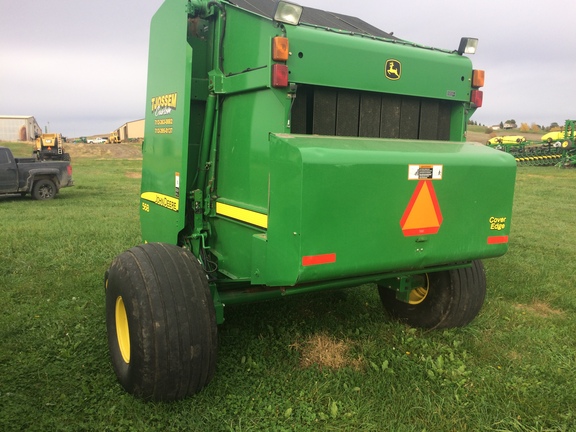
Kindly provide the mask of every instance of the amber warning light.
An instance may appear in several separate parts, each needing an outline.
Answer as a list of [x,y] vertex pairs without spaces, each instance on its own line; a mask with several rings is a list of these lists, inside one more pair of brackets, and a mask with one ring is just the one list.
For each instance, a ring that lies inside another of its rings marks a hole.
[[289,57],[289,46],[288,39],[284,37],[274,37],[272,41],[273,41],[272,52],[272,57],[274,61],[287,61]]
[[472,87],[477,88],[483,87],[484,85],[485,75],[485,71],[481,70],[473,70],[472,79]]

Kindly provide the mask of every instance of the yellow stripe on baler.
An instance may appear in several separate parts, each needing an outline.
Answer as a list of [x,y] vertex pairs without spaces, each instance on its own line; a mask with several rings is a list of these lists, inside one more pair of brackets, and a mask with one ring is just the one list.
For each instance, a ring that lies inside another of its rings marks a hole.
[[264,214],[253,211],[230,205],[218,202],[216,204],[216,213],[220,215],[224,216],[254,225],[264,228],[268,228],[268,216]]

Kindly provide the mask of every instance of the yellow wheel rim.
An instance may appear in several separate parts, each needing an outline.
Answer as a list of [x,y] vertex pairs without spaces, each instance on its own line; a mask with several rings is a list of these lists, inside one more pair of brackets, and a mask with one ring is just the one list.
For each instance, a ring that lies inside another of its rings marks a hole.
[[123,359],[126,363],[130,363],[130,341],[128,321],[127,315],[124,303],[122,297],[118,296],[115,307],[115,315],[116,329],[117,339],[121,355]]
[[414,282],[415,286],[410,293],[408,303],[414,305],[419,304],[423,302],[427,296],[429,291],[429,283],[428,274],[418,276],[414,277]]

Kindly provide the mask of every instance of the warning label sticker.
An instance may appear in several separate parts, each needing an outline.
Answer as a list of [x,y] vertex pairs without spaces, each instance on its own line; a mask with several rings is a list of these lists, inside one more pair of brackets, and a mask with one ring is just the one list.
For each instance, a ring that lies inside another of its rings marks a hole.
[[443,165],[408,165],[408,180],[441,180],[443,172]]

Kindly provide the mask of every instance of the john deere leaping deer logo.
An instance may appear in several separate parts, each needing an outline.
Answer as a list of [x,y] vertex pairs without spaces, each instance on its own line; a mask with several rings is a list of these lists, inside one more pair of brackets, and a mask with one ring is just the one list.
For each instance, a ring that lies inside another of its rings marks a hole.
[[398,60],[392,59],[390,59],[386,61],[385,70],[385,77],[391,80],[399,80],[401,76],[401,64]]

